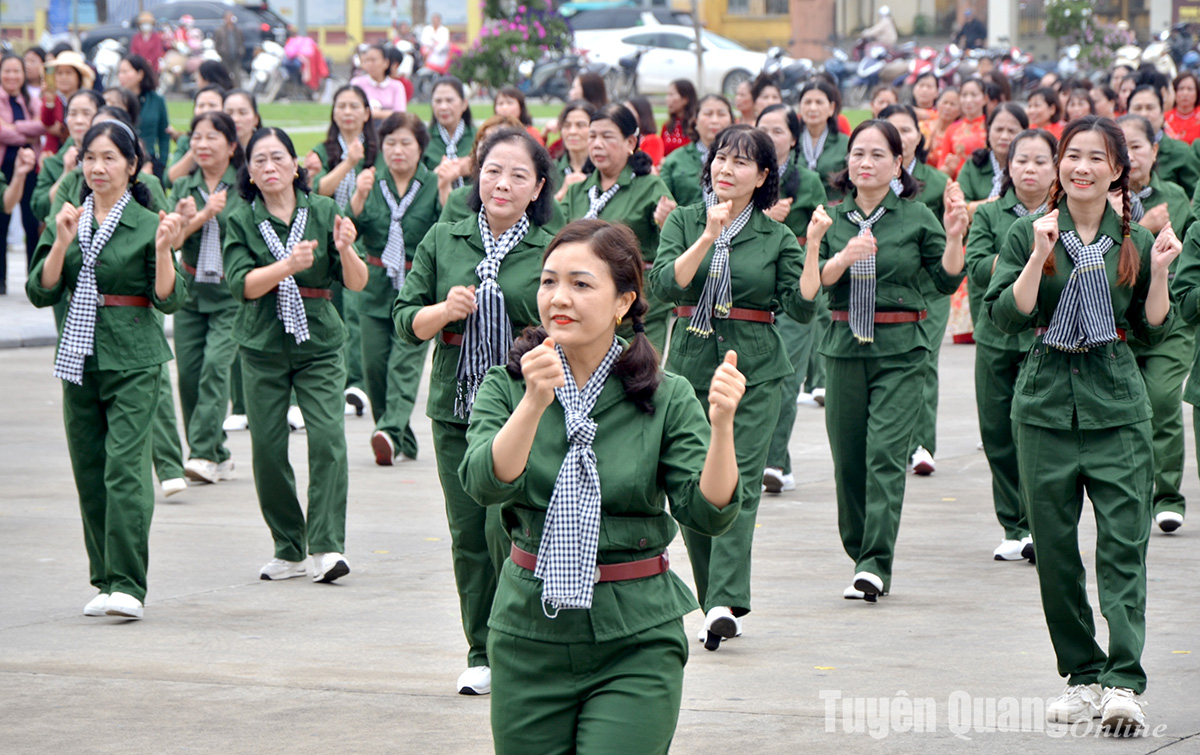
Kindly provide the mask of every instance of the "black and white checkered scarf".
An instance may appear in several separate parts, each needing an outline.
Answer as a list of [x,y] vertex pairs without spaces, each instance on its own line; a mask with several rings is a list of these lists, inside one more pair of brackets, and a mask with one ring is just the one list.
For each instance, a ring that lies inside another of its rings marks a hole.
[[524,238],[530,227],[528,216],[523,214],[517,222],[497,239],[493,235],[488,224],[485,209],[481,209],[477,218],[486,256],[474,269],[480,282],[475,293],[477,309],[466,318],[456,375],[457,389],[454,412],[456,417],[468,419],[478,390],[489,368],[504,363],[512,343],[512,325],[507,313],[504,296],[497,279],[501,264],[506,256]]
[[599,534],[601,523],[601,490],[596,457],[592,448],[598,424],[589,416],[623,349],[615,337],[609,351],[582,389],[578,387],[561,346],[555,346],[566,377],[564,386],[555,389],[556,398],[563,408],[568,448],[559,471],[546,514],[536,562],[535,576],[543,580],[542,605],[544,614],[553,620],[561,609],[590,609],[593,599]]
[[[301,344],[310,338],[307,316],[302,298],[294,276],[288,276],[278,283],[277,302],[277,315],[283,324],[285,332],[293,335],[297,344]],[[307,223],[308,207],[299,207],[289,234],[286,247],[282,244],[269,219],[264,219],[258,226],[259,233],[269,250],[277,261],[285,260],[290,256],[294,247],[303,237]]]
[[1130,192],[1130,217],[1133,222],[1140,222],[1144,217],[1146,212],[1144,201],[1149,198],[1153,191],[1153,187],[1148,184],[1137,192]]
[[[199,283],[212,284],[219,283],[223,275],[223,259],[219,223],[215,215],[202,226],[199,254],[196,269],[195,281]],[[214,188],[214,193],[224,191],[230,187],[222,181]],[[203,187],[199,187],[198,191],[207,205],[210,196]]]
[[[450,134],[441,123],[437,123],[437,129],[440,137],[445,145],[445,156],[455,160],[458,156],[458,144],[462,137],[465,131],[465,125],[464,120],[460,119],[453,134]],[[464,185],[462,177],[455,179],[451,186],[454,188],[458,188]]]
[[603,210],[609,201],[621,188],[619,183],[615,183],[607,190],[601,194],[598,183],[590,188],[588,192],[589,208],[583,219],[596,219]]
[[[353,166],[343,178],[335,189],[334,198],[340,209],[345,210],[355,191],[356,186],[357,166]],[[337,138],[343,156],[348,155],[348,146],[340,132]],[[361,143],[365,142],[364,136],[360,134],[357,140]]]
[[815,143],[808,129],[804,128],[801,140],[803,152],[809,169],[815,171],[819,159],[823,152],[826,141],[829,134],[828,126],[822,133]]
[[699,155],[702,167],[708,157],[710,147],[697,140],[694,144],[696,150]]
[[[859,343],[870,343],[874,341],[874,323],[876,288],[876,266],[875,255],[854,262],[849,270],[850,275],[849,326]],[[859,226],[859,236],[869,235],[874,224],[886,213],[886,209],[882,204],[865,220],[858,210],[848,212],[847,217]]]
[[386,179],[381,179],[378,184],[383,197],[390,210],[390,221],[386,244],[381,256],[385,268],[395,290],[400,290],[404,282],[405,276],[406,251],[401,222],[407,210],[414,200],[421,187],[421,183],[413,178],[410,182],[408,190],[398,203],[387,184]]
[[80,247],[83,263],[70,298],[69,306],[56,357],[53,373],[54,377],[82,386],[85,359],[95,352],[95,328],[99,298],[95,269],[97,258],[111,237],[126,207],[133,198],[128,189],[104,218],[103,222],[93,237],[92,224],[95,213],[95,195],[91,192],[84,201],[78,219],[77,239]]
[[1044,343],[1064,351],[1080,352],[1117,340],[1112,302],[1104,258],[1105,253],[1115,245],[1115,240],[1103,234],[1090,245],[1085,246],[1075,231],[1066,231],[1060,234],[1060,240],[1075,265],[1063,290],[1044,337]]
[[1003,184],[1004,172],[999,163],[994,151],[989,151],[989,158],[992,170],[993,170],[991,190],[987,198],[989,199],[1000,196]]
[[1048,203],[1044,202],[1032,211],[1025,207],[1022,203],[1019,202],[1013,206],[1012,210],[1017,217],[1024,217],[1032,215],[1040,215],[1046,211]]
[[[709,338],[713,334],[712,317],[727,319],[733,304],[731,285],[730,254],[732,240],[739,234],[749,221],[754,210],[752,201],[722,230],[714,244],[707,278],[687,329],[688,333],[704,338]],[[714,191],[705,191],[704,198],[706,207],[711,208],[720,202]]]

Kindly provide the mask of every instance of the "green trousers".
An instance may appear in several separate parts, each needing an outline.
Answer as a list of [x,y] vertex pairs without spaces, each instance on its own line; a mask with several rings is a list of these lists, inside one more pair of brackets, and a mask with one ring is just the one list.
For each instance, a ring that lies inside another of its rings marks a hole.
[[797,413],[796,401],[811,364],[816,345],[815,339],[816,321],[801,324],[782,313],[777,313],[775,323],[785,344],[789,359],[796,371],[781,381],[780,388],[781,394],[778,420],[775,424],[764,466],[780,468],[786,475],[792,472],[790,453],[788,449]]
[[428,348],[428,342],[415,347],[403,341],[396,335],[395,325],[390,318],[378,318],[363,314],[360,319],[361,352],[365,389],[369,398],[376,431],[385,432],[390,436],[397,451],[415,460],[418,453],[418,443],[410,424]]
[[1008,349],[999,349],[977,343],[975,347],[975,387],[979,428],[992,477],[993,502],[997,518],[1004,531],[1004,539],[1020,540],[1029,534],[1029,527],[1020,494],[1018,461],[1011,417],[1015,383],[1025,352]]
[[1196,342],[1196,327],[1183,325],[1173,328],[1163,342],[1152,349],[1136,349],[1135,354],[1146,385],[1153,412],[1152,428],[1154,455],[1154,486],[1152,516],[1166,510],[1184,514],[1185,500],[1180,488],[1182,484],[1185,453],[1182,395],[1183,384],[1190,370]]
[[797,367],[797,371],[804,370],[802,389],[810,394],[816,389],[824,389],[826,382],[825,357],[818,350],[825,333],[830,326],[831,318],[830,312],[823,296],[819,296],[817,302],[817,309],[811,324],[811,346],[806,367]]
[[920,403],[917,409],[917,422],[911,443],[910,454],[915,451],[917,446],[922,446],[932,455],[936,455],[937,415],[939,396],[939,363],[941,346],[944,339],[951,308],[951,300],[949,296],[939,294],[928,298],[927,318],[918,324],[931,346],[923,370],[923,378]]
[[689,655],[682,619],[677,619],[630,636],[602,643],[551,643],[517,637],[494,629],[488,639],[492,686],[490,715],[496,755],[646,755],[668,753],[675,731],[681,702],[684,667]]
[[[729,607],[735,616],[743,616],[751,611],[751,553],[758,506],[761,498],[762,472],[771,438],[762,428],[772,426],[779,412],[781,380],[771,380],[748,387],[737,410],[734,425],[734,437],[742,495],[742,507],[731,529],[715,538],[683,527],[683,533],[696,585],[698,599],[705,612],[719,606]],[[706,391],[696,391],[707,416],[708,404]]]
[[147,587],[148,539],[154,503],[151,469],[151,438],[163,370],[157,366],[127,371],[86,371],[82,386],[63,381],[63,411],[69,451],[80,504],[91,582],[100,592],[122,592],[144,601]]
[[488,622],[495,593],[499,569],[508,557],[511,542],[504,530],[499,506],[482,506],[464,491],[457,472],[466,451],[466,425],[432,420],[432,432],[439,477],[444,494],[448,524],[451,536],[451,551],[464,633],[469,644],[468,667],[489,666],[488,643]]
[[201,312],[183,308],[174,315],[174,339],[179,381],[180,401],[190,458],[222,463],[231,456],[225,445],[226,435],[222,428],[229,402],[231,369],[237,353],[237,344],[233,341],[232,331],[238,308],[234,307],[211,312]]
[[235,355],[231,368],[230,374],[231,394],[231,409],[230,413],[236,415],[245,415],[246,411],[245,407],[244,384],[242,377],[242,367],[240,353]]
[[183,454],[176,416],[174,398],[167,364],[163,363],[160,369],[161,379],[158,388],[158,396],[153,426],[152,449],[153,462],[156,475],[160,481],[183,477]]
[[[240,348],[248,420],[251,430],[252,463],[259,504],[275,542],[275,557],[294,562],[302,561],[309,553],[344,552],[348,481],[348,467],[344,425],[344,396],[345,370],[341,348],[329,349],[313,354],[298,353],[286,339],[283,353],[270,353]],[[306,424],[309,478],[307,515],[301,508],[296,489],[294,473],[288,458],[289,427],[286,417],[293,391]]]
[[[1150,502],[1153,485],[1151,421],[1144,422],[1103,430],[1054,430],[1016,422],[1016,435],[1022,490],[1034,545],[1042,603],[1060,674],[1072,685],[1098,683],[1105,687],[1125,687],[1142,694],[1147,680],[1140,660],[1145,641],[1146,557],[1151,524]],[[1087,594],[1085,569],[1081,558],[1078,528],[1085,491],[1093,506],[1097,529],[1095,566],[1101,612],[1108,624],[1108,653],[1101,649],[1095,641],[1095,625]]]
[[346,366],[346,376],[345,387],[363,387],[363,369],[360,324],[360,293],[348,290],[340,283],[336,282],[331,287],[334,305],[346,325],[348,336],[344,346],[344,359]]
[[832,453],[837,494],[839,529],[845,552],[855,561],[855,571],[865,571],[882,578],[884,591],[889,593],[894,555],[906,482],[907,467],[917,414],[912,411],[912,386],[923,380],[928,361],[926,350],[919,348],[906,353],[879,358],[860,359],[827,357],[825,363],[828,381],[826,404],[826,427]]

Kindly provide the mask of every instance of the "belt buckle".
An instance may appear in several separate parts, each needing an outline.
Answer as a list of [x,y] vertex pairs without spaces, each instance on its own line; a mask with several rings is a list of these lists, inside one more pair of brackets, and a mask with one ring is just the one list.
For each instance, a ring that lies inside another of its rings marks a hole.
[[106,306],[105,303],[105,295],[101,294],[97,294],[97,306],[102,307]]
[[599,584],[601,581],[601,572],[600,565],[596,563],[594,574],[594,584]]

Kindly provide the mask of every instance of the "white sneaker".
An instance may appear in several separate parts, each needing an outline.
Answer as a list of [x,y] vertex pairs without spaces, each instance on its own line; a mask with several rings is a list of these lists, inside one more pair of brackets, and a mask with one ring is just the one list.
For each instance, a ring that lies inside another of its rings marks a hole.
[[1022,549],[1021,553],[1022,557],[1028,560],[1030,564],[1036,564],[1036,556],[1031,535],[1028,535],[1021,539]]
[[796,485],[794,476],[791,472],[783,475],[782,491],[785,492],[794,490]]
[[918,475],[925,476],[932,474],[935,470],[935,465],[933,455],[921,446],[918,446],[911,459],[911,467],[913,472]]
[[287,412],[287,419],[290,430],[292,431],[304,429],[305,425],[303,415],[298,406],[290,406]]
[[109,593],[100,593],[85,605],[84,612],[84,616],[95,617],[106,615],[106,607],[109,597]]
[[188,459],[184,466],[184,472],[186,477],[191,480],[204,483],[215,483],[219,480],[218,471],[218,465],[214,462],[203,459]]
[[369,409],[370,403],[366,393],[358,387],[352,386],[344,390],[345,402],[350,409],[345,413],[348,415],[353,414],[360,417]]
[[376,464],[382,466],[393,466],[396,455],[394,444],[390,436],[386,433],[382,431],[377,431],[372,434],[371,441],[371,446],[375,456]]
[[230,458],[216,465],[217,481],[230,481],[238,479],[238,475],[234,461]]
[[1144,703],[1132,690],[1125,688],[1108,688],[1104,692],[1100,707],[1101,726],[1109,729],[1109,734],[1125,736],[1138,732],[1145,727]]
[[491,694],[490,684],[491,678],[489,666],[478,666],[466,669],[457,679],[456,688],[458,694],[475,696]]
[[1155,522],[1164,533],[1171,533],[1178,529],[1183,523],[1184,518],[1182,514],[1171,511],[1163,511],[1155,516]]
[[174,478],[161,481],[160,487],[164,496],[168,498],[182,492],[187,489],[187,481],[183,478]]
[[783,489],[784,479],[784,475],[781,469],[776,467],[768,467],[764,469],[762,483],[764,492],[774,494],[780,493]]
[[274,581],[283,580],[306,575],[308,561],[294,562],[275,558],[262,567],[260,574],[260,579]]
[[143,619],[144,611],[143,602],[128,594],[119,592],[112,592],[105,604],[105,615],[133,619]]
[[223,430],[227,432],[245,431],[248,427],[248,420],[246,415],[242,414],[231,414],[223,421]]
[[826,392],[824,388],[814,388],[811,393],[811,394],[813,400],[818,406],[825,407],[825,398]]
[[331,583],[350,572],[350,568],[342,554],[333,552],[311,554],[313,565],[313,583]]
[[878,596],[884,592],[882,579],[877,575],[864,571],[860,571],[854,575],[852,586],[857,590],[862,592],[864,600],[872,603],[876,602]]
[[1047,721],[1057,723],[1069,724],[1089,721],[1100,716],[1101,690],[1099,684],[1084,685],[1080,684],[1067,687],[1061,695],[1047,706],[1046,711]]
[[856,599],[861,600],[865,598],[865,594],[863,591],[859,590],[852,584],[843,591],[843,598],[850,600]]
[[1023,560],[1023,550],[1024,544],[1022,540],[1016,540],[1004,539],[994,551],[994,560],[1001,561],[1012,561]]

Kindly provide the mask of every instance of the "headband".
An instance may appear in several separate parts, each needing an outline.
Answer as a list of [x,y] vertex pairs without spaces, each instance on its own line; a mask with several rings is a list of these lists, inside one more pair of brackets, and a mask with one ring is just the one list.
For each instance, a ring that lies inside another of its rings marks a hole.
[[130,127],[121,121],[115,118],[107,121],[103,121],[99,124],[93,124],[96,125],[102,125],[106,123],[111,123],[125,131],[130,137],[136,147],[138,142],[138,138]]

